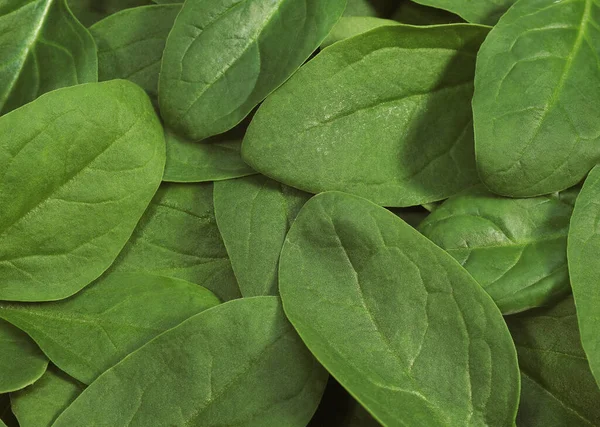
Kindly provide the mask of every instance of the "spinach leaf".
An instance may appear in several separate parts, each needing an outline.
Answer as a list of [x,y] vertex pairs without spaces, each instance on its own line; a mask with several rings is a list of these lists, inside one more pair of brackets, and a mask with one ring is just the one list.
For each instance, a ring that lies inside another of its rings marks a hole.
[[450,26],[418,27],[400,25],[382,27],[337,43],[326,49],[306,65],[262,104],[249,127],[242,146],[242,157],[254,169],[285,184],[310,192],[340,190],[366,197],[381,205],[400,207],[416,205],[444,199],[478,182],[473,151],[471,100],[476,51],[488,30],[480,26],[459,24]]
[[246,117],[257,104],[282,83],[300,66],[321,43],[343,12],[347,0],[308,0],[300,2],[292,0],[187,0],[184,5],[167,40],[160,77],[159,98],[161,111],[167,126],[193,140],[199,140],[229,130]]
[[348,17],[343,17],[338,21],[329,34],[321,44],[321,48],[327,47],[334,43],[374,29],[382,26],[391,25],[398,25],[399,23],[393,20],[366,16]]
[[180,10],[182,5],[154,5],[127,9],[106,18],[92,26],[90,30],[98,46],[99,77],[101,81],[119,78],[127,79],[137,84],[146,90],[153,100],[158,100],[158,83],[161,61],[167,37]]
[[231,301],[197,315],[159,336],[100,376],[55,422],[54,427],[81,425],[142,426],[156,425],[217,426],[305,426],[316,409],[326,382],[327,374],[308,351],[284,316],[279,299],[275,297],[257,297]]
[[600,231],[598,227],[600,212],[598,201],[600,194],[600,166],[595,166],[589,174],[577,199],[571,220],[568,241],[568,264],[571,284],[576,305],[582,345],[589,360],[589,364],[598,384],[600,384],[600,337],[598,333],[600,326],[600,291],[598,287],[598,278],[600,274],[600,266],[598,262],[598,254],[600,254]]
[[214,198],[216,220],[227,249],[242,295],[246,297],[278,294],[277,271],[280,253],[287,233],[299,210],[309,198],[308,194],[279,183],[261,175],[245,177],[215,183]]
[[507,323],[514,339],[518,354],[522,380],[522,390],[517,422],[518,426],[537,427],[559,427],[596,426],[600,425],[600,391],[593,377],[580,341],[575,306],[571,296],[552,307],[537,309],[520,315],[507,317]]
[[241,295],[224,245],[218,229],[214,213],[212,183],[188,184],[165,183],[161,186],[128,242],[109,271],[122,272],[148,272],[159,275],[178,278],[206,287],[223,300],[235,299]]
[[5,393],[15,391],[23,388],[33,383],[46,371],[48,360],[35,343],[23,332],[7,322],[0,320],[0,393]]
[[502,18],[486,39],[478,56],[473,105],[478,168],[483,182],[495,193],[517,197],[528,197],[559,191],[578,183],[600,159],[600,123],[597,119],[600,114],[600,68],[597,63],[600,52],[600,4],[595,0],[519,0]]
[[70,8],[81,23],[88,27],[108,16],[125,9],[152,4],[150,0],[68,0],[68,4]]
[[280,291],[286,314],[308,347],[329,372],[382,424],[390,426],[458,426],[473,425],[504,426],[513,425],[519,397],[519,376],[515,349],[502,316],[490,297],[454,259],[390,212],[360,197],[330,191],[314,197],[302,208],[287,237],[281,254],[279,274]]
[[257,173],[243,161],[240,154],[242,137],[235,129],[227,133],[199,142],[189,141],[171,132],[165,134],[167,152],[165,172],[162,180],[172,182],[198,182],[217,181],[251,175]]
[[463,18],[468,22],[481,24],[492,25],[496,24],[502,15],[514,4],[516,0],[479,0],[474,2],[470,0],[414,0],[415,2],[423,5],[446,10],[458,15]]
[[402,1],[392,16],[392,19],[405,24],[416,25],[424,25],[447,24],[464,22],[460,17],[445,10],[429,7],[410,1]]
[[97,63],[96,48],[92,37],[70,12],[64,0],[4,0],[0,5],[0,32],[1,38],[0,60],[0,114],[5,113],[32,101],[42,94],[62,87],[97,81]]
[[393,12],[398,0],[347,0],[347,5],[343,14],[345,16],[361,16],[384,17],[388,17]]
[[104,277],[69,299],[48,303],[0,303],[0,318],[5,319],[24,331],[34,340],[53,363],[69,375],[86,384],[91,383],[95,378],[129,354],[162,332],[175,326],[193,315],[218,304],[219,300],[207,289],[182,280],[138,273],[115,273]]
[[477,188],[449,199],[428,216],[418,229],[427,237],[455,258],[477,281],[489,294],[504,314],[509,314],[548,304],[559,299],[570,292],[567,264],[567,237],[573,206],[554,197],[547,196],[525,199],[510,199],[494,195],[482,188]]
[[22,390],[11,394],[11,399],[13,410],[19,422],[21,427],[50,427],[55,420],[79,395],[84,390],[85,385],[70,377],[54,367],[50,365],[48,369],[44,374],[36,383]]
[[147,96],[140,88],[125,80],[75,86],[54,91],[19,109],[0,118],[0,246],[0,300],[37,301],[55,300],[70,296],[101,275],[109,266],[126,243],[160,183],[165,161],[163,130]]

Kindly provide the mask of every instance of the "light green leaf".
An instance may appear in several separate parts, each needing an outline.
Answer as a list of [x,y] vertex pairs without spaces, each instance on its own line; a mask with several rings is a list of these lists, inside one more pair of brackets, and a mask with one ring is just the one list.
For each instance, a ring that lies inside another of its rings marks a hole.
[[277,271],[281,249],[287,233],[298,212],[311,195],[279,183],[261,175],[257,175],[244,178],[229,180],[215,183],[214,188],[215,216],[243,296],[278,295]]
[[137,84],[147,91],[153,100],[158,100],[158,83],[161,61],[166,39],[181,8],[181,5],[147,6],[127,9],[106,18],[92,26],[90,30],[98,46],[99,79],[102,81],[120,78],[127,79]]
[[321,43],[343,12],[347,0],[308,0],[299,2],[294,0],[187,0],[184,5],[167,40],[160,77],[159,98],[162,115],[168,127],[193,140],[201,140],[231,129],[248,115],[254,107],[283,82],[300,66]]
[[151,0],[67,0],[70,8],[81,23],[88,27],[108,16],[125,9],[152,4]]
[[315,196],[305,204],[291,228],[282,251],[279,271],[280,291],[286,314],[310,350],[330,373],[376,418],[385,426],[514,426],[519,396],[519,375],[515,348],[501,314],[489,296],[455,260],[392,213],[362,198],[338,192],[331,192]]
[[257,173],[243,161],[240,154],[243,135],[235,129],[228,133],[210,138],[201,142],[195,142],[189,141],[171,132],[166,132],[167,158],[163,180],[171,182],[204,182],[225,180],[254,174]]
[[593,377],[580,341],[575,306],[571,296],[554,306],[506,318],[517,349],[522,376],[522,387],[521,400],[516,424],[525,427],[591,427],[600,425],[600,391]]
[[34,383],[46,370],[48,364],[48,360],[36,344],[23,332],[7,322],[0,320],[0,393],[5,393],[15,391]]
[[69,299],[51,303],[23,304],[0,303],[0,317],[20,328],[33,338],[50,360],[62,370],[85,384],[89,384],[102,373],[132,352],[164,331],[175,326],[193,315],[218,304],[219,300],[205,288],[182,280],[139,273],[117,273],[107,275]]
[[336,24],[321,45],[321,49],[327,47],[334,43],[374,29],[382,26],[391,25],[399,25],[399,23],[393,20],[364,16],[359,16],[357,17],[352,16],[348,17],[342,17]]
[[100,376],[56,421],[54,427],[70,427],[80,425],[130,426],[135,427],[178,425],[209,427],[214,426],[238,426],[251,427],[268,426],[305,427],[317,406],[325,386],[327,374],[308,351],[284,316],[279,299],[275,297],[256,297],[228,302],[191,318],[161,335]]
[[416,205],[444,199],[478,182],[473,151],[471,100],[476,53],[488,30],[480,26],[459,24],[438,27],[388,26],[382,27],[337,43],[321,52],[262,104],[249,127],[242,146],[242,157],[254,169],[283,183],[313,193],[331,190],[339,190],[366,197],[381,205],[399,207]]
[[11,394],[11,399],[13,410],[20,424],[20,427],[50,427],[55,420],[79,395],[84,390],[85,385],[70,377],[51,365],[41,378],[34,384],[22,390]]
[[598,332],[600,328],[600,289],[597,284],[600,276],[600,265],[598,261],[600,254],[600,206],[598,202],[600,195],[600,166],[596,166],[589,174],[576,201],[571,221],[568,239],[568,264],[571,283],[575,300],[582,344],[588,359],[592,371],[598,384],[600,384],[600,336]]
[[32,101],[42,94],[62,87],[97,81],[97,63],[96,48],[92,37],[70,12],[64,0],[5,0],[0,3],[0,35],[1,39],[0,58],[0,114],[5,113]]
[[109,271],[126,272],[148,272],[159,275],[178,278],[206,287],[224,300],[234,299],[241,295],[226,250],[219,232],[214,214],[212,183],[188,184],[163,183],[127,244]]
[[449,199],[429,215],[419,228],[422,233],[455,258],[490,295],[504,314],[509,314],[548,304],[559,299],[570,292],[567,262],[567,237],[573,206],[554,197],[547,196],[525,199],[511,199],[494,195],[482,188],[477,188]]
[[469,0],[412,0],[418,3],[424,5],[449,11],[463,18],[468,22],[490,25],[494,25],[507,10],[514,4],[516,0],[479,0],[475,1]]
[[536,196],[562,190],[578,183],[600,159],[600,49],[600,3],[596,0],[519,0],[501,19],[484,43],[478,56],[473,108],[478,169],[483,182],[495,193],[517,197]]
[[0,300],[37,301],[55,300],[70,296],[101,275],[109,266],[126,243],[160,183],[165,161],[165,150],[163,130],[147,96],[140,88],[125,80],[75,86],[54,91],[23,107],[0,118],[0,250]]

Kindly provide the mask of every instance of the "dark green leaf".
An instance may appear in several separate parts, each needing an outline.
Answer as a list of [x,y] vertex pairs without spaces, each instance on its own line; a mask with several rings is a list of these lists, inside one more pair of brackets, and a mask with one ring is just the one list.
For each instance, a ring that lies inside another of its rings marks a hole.
[[152,4],[150,0],[68,0],[69,7],[77,18],[87,27],[88,27],[110,15],[125,9]]
[[514,4],[516,0],[478,0],[474,1],[470,0],[413,0],[423,5],[446,10],[462,17],[468,22],[490,25],[494,25],[507,10]]

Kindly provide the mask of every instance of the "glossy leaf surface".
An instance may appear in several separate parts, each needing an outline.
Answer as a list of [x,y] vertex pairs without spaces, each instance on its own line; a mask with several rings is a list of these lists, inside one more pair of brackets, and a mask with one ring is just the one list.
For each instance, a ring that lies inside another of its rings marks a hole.
[[191,0],[185,3],[167,40],[160,78],[160,105],[164,120],[168,127],[193,140],[199,140],[227,131],[237,124],[272,91],[285,81],[310,55],[327,35],[344,10],[346,0],[308,0],[300,2],[292,0]]
[[207,289],[181,280],[139,273],[115,273],[104,277],[69,299],[51,303],[23,304],[0,303],[0,317],[19,327],[34,339],[50,360],[62,370],[83,383],[89,384],[98,376],[130,353],[166,330],[175,326],[193,315],[218,304],[219,300]]
[[478,182],[473,151],[472,118],[470,99],[472,93],[475,55],[488,30],[481,26],[455,25],[424,28],[398,25],[379,28],[337,43],[321,53],[307,64],[262,104],[248,129],[242,147],[242,157],[254,169],[283,183],[313,193],[331,190],[339,190],[366,197],[383,206],[411,206],[444,199]]
[[35,301],[55,300],[70,296],[100,276],[109,266],[126,243],[160,183],[165,161],[165,148],[163,130],[147,96],[140,88],[126,81],[119,80],[103,83],[95,83],[57,90],[45,95],[33,102],[0,118],[0,257],[0,300]]
[[578,183],[600,159],[600,123],[597,119],[600,114],[600,68],[598,64],[600,53],[600,3],[596,0],[520,0],[508,11],[490,33],[478,55],[475,89],[473,104],[476,147],[479,171],[483,182],[494,192],[515,197],[526,197],[540,195],[562,190]]
[[257,175],[249,177],[215,183],[214,198],[216,219],[240,287],[243,297],[267,295],[278,295],[277,271],[281,249],[287,233],[299,210],[309,198],[309,194],[281,184],[262,175]]
[[570,291],[567,263],[567,237],[573,206],[549,195],[526,199],[511,199],[493,195],[481,187],[449,199],[429,215],[419,228],[422,233],[455,258],[477,281],[490,295],[505,315],[544,305],[561,298]]
[[258,297],[232,301],[195,316],[161,335],[100,376],[56,421],[55,427],[80,425],[141,426],[157,425],[216,426],[268,426],[305,427],[316,408],[326,383],[327,374],[305,347],[285,317],[277,297]]
[[388,426],[455,426],[472,425],[505,426],[514,425],[519,395],[519,376],[515,349],[503,318],[490,297],[453,258],[390,212],[362,198],[338,192],[329,192],[313,197],[301,210],[288,235],[281,254],[279,275],[280,291],[286,314],[310,350],[332,375],[381,423]]

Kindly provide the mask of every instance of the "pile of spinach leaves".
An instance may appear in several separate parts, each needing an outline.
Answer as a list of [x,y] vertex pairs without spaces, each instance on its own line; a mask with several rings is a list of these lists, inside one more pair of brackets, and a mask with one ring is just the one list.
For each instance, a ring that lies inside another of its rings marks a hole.
[[600,427],[600,0],[5,0],[0,0],[0,427],[157,426],[238,427],[468,427]]

